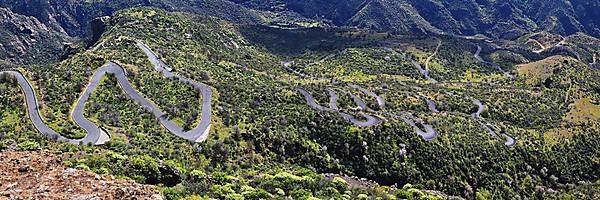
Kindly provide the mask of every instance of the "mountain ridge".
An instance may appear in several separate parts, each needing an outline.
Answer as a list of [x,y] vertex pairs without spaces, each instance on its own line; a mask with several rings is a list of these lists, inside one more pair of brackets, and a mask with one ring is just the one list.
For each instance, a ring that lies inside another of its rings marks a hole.
[[[550,198],[559,195],[576,195],[582,199],[598,197],[596,161],[599,155],[598,112],[598,71],[586,65],[598,51],[598,40],[582,33],[567,37],[545,32],[523,36],[516,40],[500,40],[479,35],[474,37],[451,35],[397,34],[350,27],[320,27],[310,28],[235,24],[215,17],[144,7],[117,11],[106,23],[106,29],[93,48],[76,53],[58,63],[19,68],[40,95],[40,113],[51,128],[62,135],[76,134],[79,129],[69,116],[73,106],[96,70],[108,62],[119,63],[127,72],[126,76],[107,75],[89,97],[83,116],[108,131],[112,140],[101,146],[75,146],[50,140],[36,130],[23,104],[26,98],[10,77],[0,77],[0,90],[7,95],[0,96],[0,147],[27,150],[45,148],[62,155],[74,166],[96,172],[128,177],[140,183],[178,185],[162,188],[168,200],[197,195],[219,199],[269,199],[276,198],[309,199],[427,198],[423,191],[434,190],[471,199]],[[212,128],[206,142],[193,143],[176,136],[159,122],[166,118],[178,124],[195,124],[202,115],[199,111],[210,111]],[[212,87],[214,97],[208,99],[179,80],[162,76],[136,43],[142,40],[176,75]],[[127,95],[120,80],[126,80],[142,95],[156,104],[166,115],[156,116]],[[346,179],[326,179],[321,173],[331,173],[368,179],[387,186],[352,189]],[[572,58],[553,61],[543,57],[563,53]],[[210,110],[198,108],[206,100],[213,102]],[[386,14],[367,7],[365,13]],[[539,64],[514,68],[520,64],[532,63],[539,60]],[[264,10],[263,16],[282,17]],[[382,7],[384,0],[368,5]],[[368,24],[388,23],[375,19]]]

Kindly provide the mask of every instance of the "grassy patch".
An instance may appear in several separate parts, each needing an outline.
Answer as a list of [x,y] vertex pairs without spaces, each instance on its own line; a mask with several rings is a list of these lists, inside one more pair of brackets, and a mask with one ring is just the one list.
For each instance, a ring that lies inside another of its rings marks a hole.
[[593,121],[600,120],[600,105],[598,105],[591,103],[590,98],[584,98],[577,100],[573,105],[572,103],[571,108],[569,112],[565,115],[563,119],[569,122],[576,123],[581,123]]
[[542,60],[535,62],[519,65],[517,66],[517,70],[519,74],[525,78],[525,83],[529,85],[538,85],[543,83],[547,79],[553,75],[555,69],[559,67],[560,64],[572,59],[568,57],[562,56],[553,56]]

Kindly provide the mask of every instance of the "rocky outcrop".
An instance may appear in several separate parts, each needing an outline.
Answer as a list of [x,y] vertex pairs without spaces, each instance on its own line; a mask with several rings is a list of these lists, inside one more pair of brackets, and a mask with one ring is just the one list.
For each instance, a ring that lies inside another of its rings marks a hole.
[[106,29],[106,23],[110,20],[110,16],[103,16],[105,17],[100,17],[95,19],[90,22],[91,40],[88,41],[88,46],[90,46],[94,44],[99,40]]
[[71,38],[64,33],[58,32],[44,24],[34,17],[29,17],[17,14],[6,8],[0,8],[0,60],[18,63],[37,63],[42,60],[44,61],[55,60],[62,54],[63,48],[66,44],[71,42]]
[[68,168],[62,165],[61,160],[54,155],[46,152],[2,152],[0,155],[0,199],[26,199],[30,198],[35,199],[154,199],[159,200],[163,198],[157,188],[153,186],[138,184],[129,180],[116,179],[109,175],[100,175],[85,171]]

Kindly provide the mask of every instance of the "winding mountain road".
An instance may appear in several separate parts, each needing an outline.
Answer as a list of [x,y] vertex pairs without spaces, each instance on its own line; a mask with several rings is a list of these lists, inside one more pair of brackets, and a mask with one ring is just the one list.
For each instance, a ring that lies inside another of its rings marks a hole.
[[411,59],[410,61],[419,71],[426,79],[433,83],[438,83],[438,81],[430,77],[429,73],[430,72],[425,69],[417,62]]
[[431,111],[435,113],[437,113],[441,112],[437,109],[436,104],[433,100],[427,99],[426,98],[426,102],[428,106],[428,107],[430,110]]
[[336,112],[346,120],[360,127],[364,127],[373,126],[381,123],[381,120],[374,116],[361,112],[357,113],[366,119],[366,121],[357,119],[351,115],[344,113],[340,111],[337,105],[337,101],[338,97],[335,91],[329,89],[330,99],[330,108],[324,107],[318,104],[312,96],[308,91],[302,88],[297,88],[300,92],[305,98],[309,106],[317,110],[321,111]]
[[493,62],[490,62],[486,61],[480,57],[480,54],[482,50],[481,46],[477,45],[477,49],[475,54],[474,55],[474,56],[478,61],[488,65],[490,65],[497,69],[497,70],[501,72],[507,77],[510,79],[514,79],[515,78],[514,75],[511,74],[507,72],[499,65]]
[[[418,135],[420,135],[424,140],[428,141],[432,141],[437,137],[437,133],[433,128],[431,125],[425,124],[423,120],[417,118],[411,114],[410,113],[402,112],[403,117],[399,117],[414,128]],[[419,123],[426,130],[423,130],[415,123]]]
[[436,48],[436,52],[431,56],[427,60],[426,64],[426,68],[423,68],[419,63],[412,59],[401,54],[400,54],[395,50],[391,48],[387,47],[382,47],[382,49],[391,53],[393,54],[391,55],[401,55],[402,58],[410,60],[413,65],[414,66],[418,69],[419,73],[424,76],[427,80],[433,83],[438,83],[438,81],[430,77],[430,73],[427,68],[428,63],[430,59],[431,58],[436,55],[439,50],[439,47],[441,47],[441,39],[439,44],[438,42],[438,47]]
[[515,139],[511,136],[502,131],[496,126],[486,122],[484,122],[484,120],[481,116],[481,115],[485,109],[485,107],[481,101],[477,99],[472,98],[468,97],[473,101],[474,104],[478,106],[478,110],[474,113],[471,114],[472,117],[485,128],[487,129],[490,134],[497,137],[501,134],[506,140],[504,144],[507,146],[512,146],[516,143]]
[[[163,117],[165,114],[147,100],[142,98],[135,99],[137,102],[150,109],[157,118],[159,118],[162,125],[175,135],[193,142],[202,142],[206,140],[210,131],[212,118],[212,109],[211,105],[212,97],[212,90],[207,86],[177,75],[171,72],[170,68],[162,61],[159,58],[148,46],[137,40],[136,44],[147,56],[150,61],[157,71],[160,71],[166,78],[173,78],[183,83],[187,84],[200,91],[203,97],[202,107],[201,122],[193,129],[189,131],[184,130],[172,121]],[[140,95],[136,92],[135,94],[130,94],[130,96],[135,95]],[[123,79],[127,84],[126,79]]]
[[[402,112],[398,115],[392,113],[375,111],[369,108],[361,98],[348,91],[342,91],[351,97],[361,111],[359,114],[364,117],[367,121],[361,121],[346,113],[341,112],[337,104],[338,95],[333,89],[328,89],[330,97],[329,108],[319,105],[308,91],[302,88],[297,88],[305,98],[308,105],[314,109],[321,111],[337,112],[347,121],[361,127],[373,126],[379,124],[382,120],[372,115],[366,114],[364,111],[371,113],[376,113],[380,115],[388,115],[402,120],[414,128],[416,133],[429,142],[437,137],[437,133],[431,125],[425,124],[423,120],[417,118],[411,114],[406,112]],[[465,97],[473,102],[479,109],[470,115],[493,135],[497,137],[501,135],[506,138],[505,146],[513,146],[516,142],[513,138],[505,133],[498,133],[499,129],[489,128],[494,126],[488,123],[483,123],[484,119],[480,116],[485,110],[485,106],[480,100],[469,97]],[[385,101],[382,97],[371,91],[354,84],[346,83],[348,87],[359,90],[369,96],[374,97],[377,101],[377,105],[382,109],[385,105]],[[283,67],[288,70],[303,78],[308,78],[322,80],[332,80],[324,78],[306,74],[296,71],[290,68],[291,62],[282,62]],[[433,83],[438,83],[438,81],[430,77],[428,70],[423,68],[417,61],[411,60],[411,62],[427,80]],[[506,72],[504,72],[500,66],[494,63],[484,61],[480,56],[482,50],[479,45],[477,51],[474,55],[476,59],[484,63],[492,65],[501,71],[507,76],[512,78],[513,76]],[[434,113],[440,113],[436,106],[436,102],[420,94],[413,94],[425,100],[430,111]],[[426,64],[436,55],[443,41],[439,40],[435,53],[428,58]],[[415,86],[410,86],[401,82],[404,86],[418,90],[423,89]],[[315,63],[321,63],[328,59],[330,59],[334,56],[328,56]],[[393,49],[387,47],[383,47],[384,50],[397,54]],[[456,97],[461,97],[447,92],[446,93]]]
[[73,144],[87,144],[102,145],[109,141],[110,137],[105,129],[98,126],[84,117],[84,112],[85,104],[101,82],[102,78],[107,74],[113,74],[117,79],[119,85],[128,96],[141,106],[150,112],[159,120],[161,124],[173,134],[177,136],[193,142],[201,142],[206,140],[210,131],[212,111],[211,106],[212,91],[209,87],[191,80],[181,77],[175,74],[171,73],[167,65],[159,59],[157,55],[146,45],[138,41],[137,45],[147,56],[149,60],[157,71],[161,72],[166,78],[174,78],[185,84],[190,85],[201,92],[203,96],[202,111],[201,121],[194,129],[187,131],[180,127],[172,121],[166,118],[166,114],[157,107],[156,105],[134,89],[127,79],[125,69],[115,63],[110,62],[97,69],[91,77],[87,86],[76,103],[71,113],[71,118],[88,133],[83,139],[70,139],[63,136],[51,129],[42,119],[39,109],[39,104],[34,90],[31,84],[24,75],[17,71],[1,71],[0,75],[7,75],[15,78],[25,95],[27,110],[29,117],[32,121],[36,129],[49,138]]
[[481,118],[481,112],[482,114],[485,109],[485,107],[481,102],[481,101],[477,99],[471,98],[473,103],[478,106],[478,110],[474,113],[471,115],[475,118]]
[[98,127],[84,118],[82,113],[75,112],[79,111],[78,106],[82,105],[89,96],[80,98],[77,104],[75,111],[71,113],[74,120],[89,133],[82,139],[70,139],[63,136],[51,129],[42,119],[39,109],[39,104],[34,90],[31,84],[24,75],[17,71],[1,71],[0,75],[6,75],[15,78],[25,95],[25,100],[28,115],[36,129],[41,133],[47,137],[55,140],[79,145],[80,144],[89,144],[100,145],[106,143],[109,139],[107,132],[101,128]]
[[431,60],[432,59],[438,54],[440,47],[441,49],[442,44],[442,40],[436,37],[435,39],[439,42],[438,43],[437,45],[434,53],[428,57],[425,63],[425,70],[429,71],[429,64]]
[[357,85],[352,84],[348,84],[349,87],[360,90],[361,92],[365,93],[365,94],[375,98],[377,102],[379,108],[383,108],[385,105],[385,101],[382,97],[371,91],[363,88]]
[[[394,118],[402,120],[413,128],[417,134],[427,141],[433,141],[437,136],[438,135],[431,125],[427,124],[422,120],[407,112],[400,112],[400,116],[396,114],[390,113],[385,113],[387,114]],[[423,127],[418,127],[417,123],[421,125]],[[424,128],[425,130],[421,129]]]
[[533,52],[538,53],[538,54],[545,50],[546,49],[547,49],[546,47],[537,40],[533,39],[531,39],[531,38],[527,40],[526,43],[527,44],[532,42],[539,46],[541,48],[537,50],[533,50]]

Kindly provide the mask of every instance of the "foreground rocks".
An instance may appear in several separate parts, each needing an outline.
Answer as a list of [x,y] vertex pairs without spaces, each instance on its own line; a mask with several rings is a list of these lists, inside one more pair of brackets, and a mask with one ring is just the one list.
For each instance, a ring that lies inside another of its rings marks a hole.
[[56,156],[47,152],[0,152],[0,199],[82,199],[163,199],[158,189],[153,186],[139,184],[129,180],[116,179],[109,175],[100,175],[90,172],[68,168],[62,164],[62,161]]

